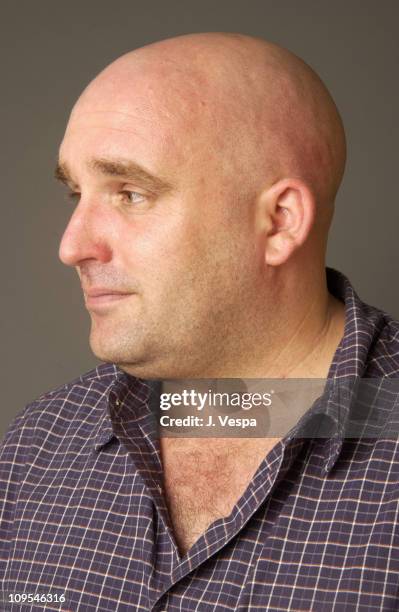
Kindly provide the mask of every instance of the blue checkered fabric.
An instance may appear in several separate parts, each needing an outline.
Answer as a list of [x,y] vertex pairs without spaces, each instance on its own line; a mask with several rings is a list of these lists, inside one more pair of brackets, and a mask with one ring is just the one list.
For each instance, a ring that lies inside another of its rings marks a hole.
[[[15,418],[0,447],[0,578],[5,610],[121,611],[195,611],[200,612],[237,610],[306,611],[399,610],[399,450],[397,438],[346,438],[339,435],[309,439],[287,434],[264,458],[243,496],[239,499],[229,516],[215,520],[184,556],[179,555],[162,489],[162,466],[159,445],[148,404],[149,384],[105,363],[76,380],[40,397]],[[345,276],[327,267],[328,290],[345,303],[346,319],[344,335],[331,364],[328,379],[399,377],[399,323],[383,312],[362,302]],[[24,595],[48,597],[39,601],[18,601]]]

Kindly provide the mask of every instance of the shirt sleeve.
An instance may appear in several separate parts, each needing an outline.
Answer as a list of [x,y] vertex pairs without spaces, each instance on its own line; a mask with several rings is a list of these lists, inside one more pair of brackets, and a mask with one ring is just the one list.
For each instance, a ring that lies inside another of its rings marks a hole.
[[0,445],[0,581],[4,578],[7,561],[9,554],[9,548],[13,539],[15,505],[18,499],[18,494],[23,481],[27,462],[26,458],[29,448],[29,432],[26,426],[28,405],[22,412],[15,417],[8,429]]

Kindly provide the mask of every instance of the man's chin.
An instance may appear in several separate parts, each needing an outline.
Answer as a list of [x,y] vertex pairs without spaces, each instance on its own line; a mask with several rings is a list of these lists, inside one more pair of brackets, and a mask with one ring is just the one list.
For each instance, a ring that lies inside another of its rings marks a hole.
[[112,363],[128,373],[136,376],[145,377],[146,373],[149,369],[148,358],[143,350],[141,354],[137,351],[138,343],[134,344],[136,350],[133,352],[131,347],[127,346],[125,342],[117,342],[116,338],[112,343],[105,340],[104,337],[92,332],[89,341],[91,350],[96,358],[103,362]]
[[126,355],[120,350],[101,347],[97,347],[94,343],[90,343],[92,351],[96,358],[105,363],[112,363],[129,375],[144,379],[151,379],[174,378],[176,375],[173,368],[166,367],[156,359],[152,360],[145,356],[131,355],[133,354]]
[[172,357],[171,349],[163,350],[157,343],[151,344],[150,339],[147,335],[144,343],[142,335],[128,338],[126,334],[118,337],[114,333],[110,342],[110,336],[104,333],[100,334],[98,329],[92,328],[89,341],[91,350],[97,359],[104,362],[114,364],[130,375],[146,379],[160,379],[186,377],[190,375],[197,377],[191,371],[187,373],[187,357]]
[[[111,343],[105,340],[97,334],[92,332],[90,336],[89,342],[91,350],[97,359],[104,362],[114,363],[116,364],[123,363],[126,359],[125,351],[119,343],[115,342]],[[130,356],[127,360],[130,361]]]

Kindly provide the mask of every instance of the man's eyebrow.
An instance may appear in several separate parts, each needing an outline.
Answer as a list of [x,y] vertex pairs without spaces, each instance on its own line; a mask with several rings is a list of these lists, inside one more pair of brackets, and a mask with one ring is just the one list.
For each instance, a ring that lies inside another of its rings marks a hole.
[[137,183],[145,189],[152,193],[159,195],[167,193],[173,189],[172,185],[166,180],[152,174],[134,161],[115,159],[96,158],[89,161],[90,168],[102,174],[124,178],[129,181]]
[[[167,180],[154,175],[135,162],[127,160],[117,159],[93,158],[88,163],[88,167],[92,170],[107,176],[111,176],[123,178],[127,181],[131,181],[154,195],[161,195],[166,193],[172,191],[173,187]],[[75,184],[65,163],[57,163],[55,171],[55,177],[59,180],[67,184]]]

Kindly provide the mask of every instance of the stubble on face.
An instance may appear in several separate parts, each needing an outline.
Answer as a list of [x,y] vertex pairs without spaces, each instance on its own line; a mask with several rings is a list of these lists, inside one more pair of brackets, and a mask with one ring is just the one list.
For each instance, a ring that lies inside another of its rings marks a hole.
[[[205,376],[223,357],[223,353],[231,353],[233,343],[235,352],[240,350],[239,335],[242,313],[237,307],[237,302],[248,303],[247,316],[251,318],[249,302],[254,280],[252,267],[254,254],[244,246],[242,224],[233,231],[231,224],[216,231],[211,227],[194,222],[185,224],[173,248],[162,254],[166,261],[160,266],[152,266],[152,256],[142,267],[138,266],[138,283],[115,284],[135,289],[135,293],[103,314],[91,312],[91,328],[90,341],[93,352],[102,360],[117,363],[126,371],[146,377],[190,376],[194,373]],[[109,269],[105,272],[113,284],[118,276]],[[95,277],[103,279],[106,268],[102,268],[100,276]],[[186,201],[187,206],[196,202]]]

